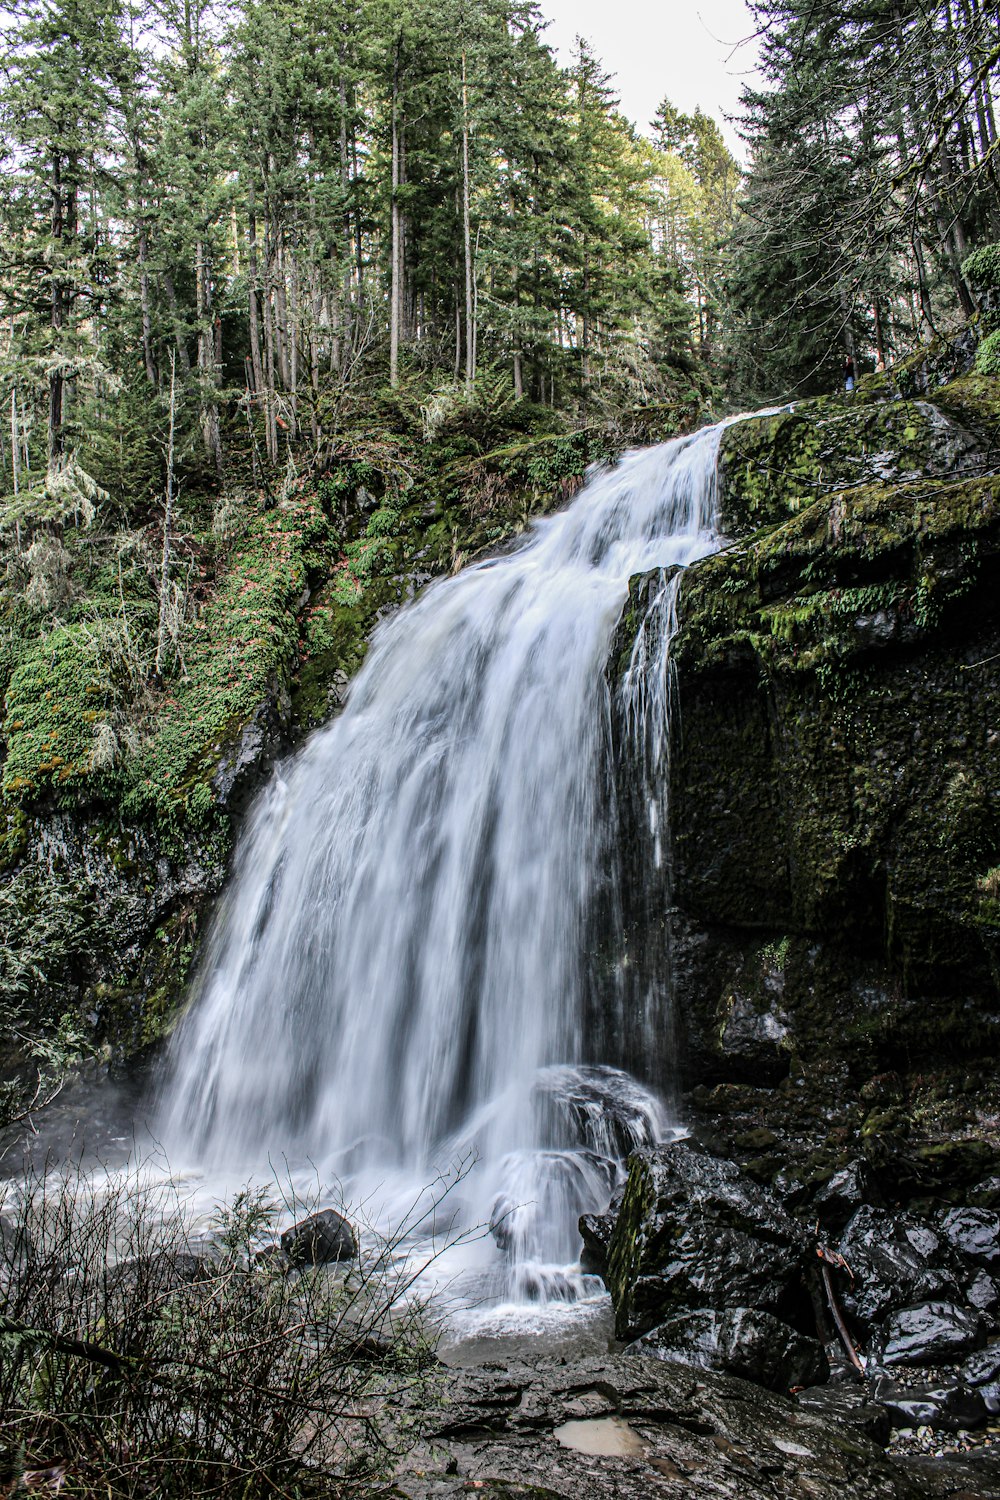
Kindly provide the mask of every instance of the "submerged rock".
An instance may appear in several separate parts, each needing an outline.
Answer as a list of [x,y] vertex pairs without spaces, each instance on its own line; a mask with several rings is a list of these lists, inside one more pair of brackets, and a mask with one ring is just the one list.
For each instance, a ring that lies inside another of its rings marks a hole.
[[779,1314],[802,1301],[802,1274],[807,1245],[805,1232],[769,1193],[749,1179],[735,1164],[708,1155],[685,1141],[633,1154],[619,1216],[611,1238],[606,1279],[614,1302],[619,1336],[629,1338],[685,1312],[704,1309],[754,1308]]
[[354,1228],[345,1217],[331,1207],[320,1211],[290,1227],[281,1235],[281,1247],[289,1262],[296,1266],[315,1265],[353,1259],[359,1253]]
[[826,1361],[819,1341],[803,1335],[767,1312],[745,1308],[729,1308],[721,1311],[707,1310],[690,1313],[655,1328],[631,1344],[626,1351],[628,1355],[649,1356],[739,1376],[776,1391],[786,1391],[795,1386],[808,1386],[826,1378]]

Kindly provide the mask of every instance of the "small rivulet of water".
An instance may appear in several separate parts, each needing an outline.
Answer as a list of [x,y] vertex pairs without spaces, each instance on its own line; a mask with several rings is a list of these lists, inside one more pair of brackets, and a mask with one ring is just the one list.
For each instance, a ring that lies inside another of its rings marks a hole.
[[588,1289],[578,1272],[578,1215],[605,1207],[628,1151],[671,1130],[665,1107],[607,1054],[592,1057],[585,996],[597,984],[606,1038],[628,1030],[612,962],[594,979],[594,914],[614,912],[615,826],[607,773],[609,702],[605,665],[632,574],[664,570],[621,690],[642,762],[651,821],[661,815],[655,779],[669,739],[669,643],[676,625],[676,571],[716,548],[715,479],[720,426],[625,457],[594,473],[568,510],[537,522],[519,548],[438,583],[380,627],[343,711],[276,774],[252,813],[188,1014],[174,1038],[159,1131],[173,1165],[248,1176],[277,1161],[309,1161],[341,1182],[347,1197],[399,1206],[456,1160],[470,1164],[457,1198],[466,1221],[492,1227],[479,1255],[493,1258],[493,1300],[573,1298]]

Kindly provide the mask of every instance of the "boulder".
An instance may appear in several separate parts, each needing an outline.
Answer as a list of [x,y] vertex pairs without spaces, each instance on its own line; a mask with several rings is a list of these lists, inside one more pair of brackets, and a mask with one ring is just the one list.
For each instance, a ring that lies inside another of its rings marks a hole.
[[797,1393],[797,1405],[820,1416],[832,1426],[836,1423],[842,1423],[854,1428],[879,1445],[884,1447],[889,1440],[891,1425],[885,1407],[870,1396],[866,1387],[855,1383],[847,1384],[840,1383],[808,1387]]
[[988,1268],[1000,1268],[1000,1214],[991,1210],[980,1208],[961,1207],[949,1210],[940,1219],[942,1233],[960,1254],[971,1260]]
[[745,1308],[731,1308],[718,1311],[709,1309],[684,1315],[652,1330],[628,1346],[626,1354],[659,1358],[739,1376],[776,1391],[788,1391],[791,1387],[812,1385],[826,1376],[826,1361],[819,1341],[803,1335],[767,1312]]
[[604,1157],[624,1160],[635,1148],[651,1146],[672,1132],[662,1101],[627,1072],[609,1065],[587,1066],[553,1065],[540,1070],[533,1088],[534,1101],[547,1115],[552,1139],[570,1148],[585,1148]]
[[993,1343],[969,1356],[962,1366],[961,1372],[964,1380],[971,1386],[979,1386],[991,1384],[1000,1381],[1000,1343]]
[[989,1319],[994,1319],[1000,1307],[1000,1290],[995,1280],[982,1269],[974,1275],[965,1288],[964,1299],[966,1303]]
[[616,1218],[615,1213],[609,1211],[605,1214],[583,1214],[579,1220],[579,1230],[583,1243],[580,1261],[582,1270],[602,1275],[607,1267],[608,1252]]
[[875,1189],[868,1166],[862,1159],[857,1159],[835,1173],[814,1195],[812,1202],[813,1211],[824,1227],[841,1231],[853,1215],[866,1201],[870,1201]]
[[986,1425],[989,1414],[986,1402],[981,1394],[964,1384],[936,1386],[906,1386],[882,1378],[876,1381],[872,1396],[886,1409],[892,1428],[914,1428],[925,1426],[953,1432],[974,1430]]
[[347,1219],[334,1209],[328,1208],[314,1214],[287,1229],[281,1236],[281,1247],[289,1262],[294,1266],[317,1265],[353,1259],[359,1253],[354,1229]]
[[878,1355],[882,1364],[922,1364],[946,1361],[970,1352],[980,1340],[980,1321],[975,1313],[953,1302],[936,1301],[923,1303],[894,1312],[886,1321],[884,1336]]
[[808,1305],[802,1281],[808,1242],[804,1231],[768,1192],[745,1176],[735,1164],[707,1155],[690,1141],[634,1152],[621,1206],[610,1242],[605,1278],[614,1302],[619,1338],[634,1337],[683,1313],[705,1309],[750,1308],[791,1316]]
[[958,1299],[959,1291],[954,1255],[949,1246],[925,1224],[907,1215],[863,1205],[848,1222],[838,1247],[854,1277],[849,1287],[841,1287],[841,1300],[848,1313],[863,1326],[870,1326],[894,1309],[934,1298]]

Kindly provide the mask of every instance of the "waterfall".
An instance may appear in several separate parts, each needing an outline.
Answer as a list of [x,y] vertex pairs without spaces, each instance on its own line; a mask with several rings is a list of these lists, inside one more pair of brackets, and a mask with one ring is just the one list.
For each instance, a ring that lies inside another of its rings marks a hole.
[[[618,1162],[636,1142],[663,1134],[669,1123],[655,1097],[589,1047],[585,995],[596,981],[604,1006],[622,1005],[623,986],[587,970],[596,913],[613,908],[616,848],[607,788],[607,656],[632,574],[680,568],[715,548],[715,478],[720,426],[625,457],[595,472],[567,510],[539,521],[516,549],[443,580],[379,627],[343,711],[277,773],[253,809],[188,1014],[174,1037],[160,1133],[173,1159],[248,1172],[282,1158],[311,1160],[355,1190],[427,1182],[451,1154],[475,1153],[479,1210],[513,1263],[568,1263],[577,1255],[576,1214],[606,1203]],[[662,755],[669,703],[668,647],[675,620],[676,573],[665,572],[623,688],[649,767]],[[604,1035],[624,1031],[627,1019],[612,1014]]]

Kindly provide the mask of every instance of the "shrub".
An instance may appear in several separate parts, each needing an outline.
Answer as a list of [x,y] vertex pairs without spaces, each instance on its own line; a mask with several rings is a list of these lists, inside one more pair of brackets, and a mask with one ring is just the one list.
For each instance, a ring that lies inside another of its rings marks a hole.
[[433,1378],[421,1307],[399,1310],[415,1273],[399,1268],[399,1242],[415,1229],[419,1208],[389,1244],[383,1241],[349,1265],[292,1270],[269,1241],[279,1210],[298,1216],[310,1208],[292,1196],[280,1203],[262,1189],[245,1190],[217,1211],[210,1240],[198,1239],[173,1183],[150,1178],[141,1168],[102,1182],[45,1173],[6,1191],[0,1250],[0,1437],[5,1478],[24,1481],[39,1471],[65,1482],[66,1493],[123,1497],[324,1497],[347,1476],[367,1491],[385,1481],[407,1439],[383,1416],[385,1406]]

